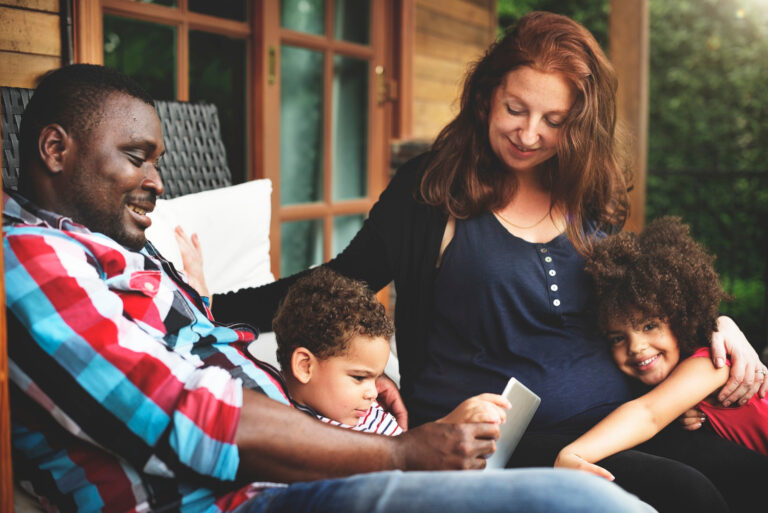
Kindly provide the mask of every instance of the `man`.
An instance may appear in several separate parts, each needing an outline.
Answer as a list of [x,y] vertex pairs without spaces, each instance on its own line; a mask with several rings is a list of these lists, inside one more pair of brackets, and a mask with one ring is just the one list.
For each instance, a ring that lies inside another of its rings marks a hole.
[[15,472],[19,480],[61,511],[230,511],[241,506],[249,511],[462,511],[479,506],[485,511],[648,511],[648,507],[607,482],[581,473],[533,470],[482,473],[390,472],[394,470],[482,468],[499,432],[497,424],[427,424],[395,438],[358,433],[323,424],[290,407],[279,377],[249,358],[246,347],[257,335],[248,325],[217,325],[200,297],[144,238],[155,201],[164,189],[157,167],[164,152],[161,129],[152,99],[129,79],[103,66],[75,65],[52,72],[41,82],[23,117],[21,138],[22,166],[18,193],[6,192],[4,199],[4,235]]

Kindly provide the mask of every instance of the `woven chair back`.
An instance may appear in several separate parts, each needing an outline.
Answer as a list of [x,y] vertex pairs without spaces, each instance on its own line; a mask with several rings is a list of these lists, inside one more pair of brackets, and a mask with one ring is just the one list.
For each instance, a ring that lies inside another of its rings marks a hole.
[[[156,109],[161,121],[166,152],[162,160],[160,172],[165,188],[164,198],[168,199],[186,194],[210,190],[231,185],[231,173],[227,163],[226,152],[221,136],[217,107],[211,104],[164,101],[156,101]],[[22,114],[34,91],[29,89],[2,87],[0,93],[2,108],[2,168],[3,186],[12,189],[17,188],[20,163],[19,138]]]

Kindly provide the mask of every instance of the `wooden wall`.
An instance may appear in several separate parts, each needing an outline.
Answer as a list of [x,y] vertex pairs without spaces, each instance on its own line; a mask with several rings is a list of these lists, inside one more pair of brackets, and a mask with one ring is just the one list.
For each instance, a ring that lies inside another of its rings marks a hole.
[[59,0],[0,0],[0,85],[7,86],[34,88],[37,77],[44,72],[61,66],[61,34],[59,8]]
[[412,138],[432,140],[438,133],[458,112],[458,98],[468,64],[478,59],[496,36],[496,0],[414,0],[415,31],[412,58]]

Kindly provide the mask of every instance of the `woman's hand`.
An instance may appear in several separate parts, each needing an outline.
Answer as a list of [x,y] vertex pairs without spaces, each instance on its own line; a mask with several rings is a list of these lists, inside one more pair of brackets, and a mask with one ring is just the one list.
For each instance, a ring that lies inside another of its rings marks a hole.
[[558,455],[554,465],[556,467],[567,468],[589,472],[612,481],[615,479],[612,474],[602,467],[588,462],[579,456],[573,453],[565,453],[561,451]]
[[207,287],[203,271],[203,258],[202,251],[198,235],[196,233],[189,237],[180,226],[176,226],[174,233],[175,238],[180,251],[185,274],[190,285],[202,296],[208,297],[210,302],[211,297]]
[[376,380],[376,385],[378,396],[377,401],[381,406],[395,417],[396,421],[403,431],[407,431],[408,427],[408,413],[400,394],[397,386],[392,379],[385,375],[381,375]]
[[726,407],[732,404],[745,404],[757,392],[764,398],[768,389],[768,382],[765,378],[768,371],[756,353],[734,321],[726,316],[720,316],[717,321],[717,331],[713,333],[711,343],[712,358],[716,368],[721,368],[725,363],[726,354],[730,355],[731,363],[730,377],[718,395],[718,400]]
[[511,405],[507,399],[500,395],[488,393],[484,393],[470,398],[464,401],[460,404],[450,413],[435,422],[456,424],[467,423],[476,423],[480,422],[487,423],[502,424],[506,419],[506,410],[510,409]]

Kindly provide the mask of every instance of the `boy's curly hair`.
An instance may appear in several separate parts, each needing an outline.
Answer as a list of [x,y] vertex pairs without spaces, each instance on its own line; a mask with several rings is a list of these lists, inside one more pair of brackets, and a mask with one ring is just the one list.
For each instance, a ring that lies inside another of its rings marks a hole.
[[624,232],[597,242],[586,262],[586,269],[594,281],[599,324],[602,330],[614,319],[634,324],[638,321],[633,314],[640,312],[642,319],[659,318],[668,323],[678,342],[682,356],[689,356],[700,346],[708,344],[708,339],[715,330],[719,304],[728,297],[720,285],[718,275],[713,266],[714,256],[709,255],[704,248],[691,238],[688,227],[678,217],[662,217],[650,223],[640,235]]
[[347,349],[349,340],[355,336],[390,338],[395,329],[382,304],[378,302],[373,292],[363,283],[340,275],[322,266],[292,285],[278,309],[272,325],[277,341],[277,359],[284,372],[288,371],[292,354],[297,347],[305,347],[320,359],[342,355]]

